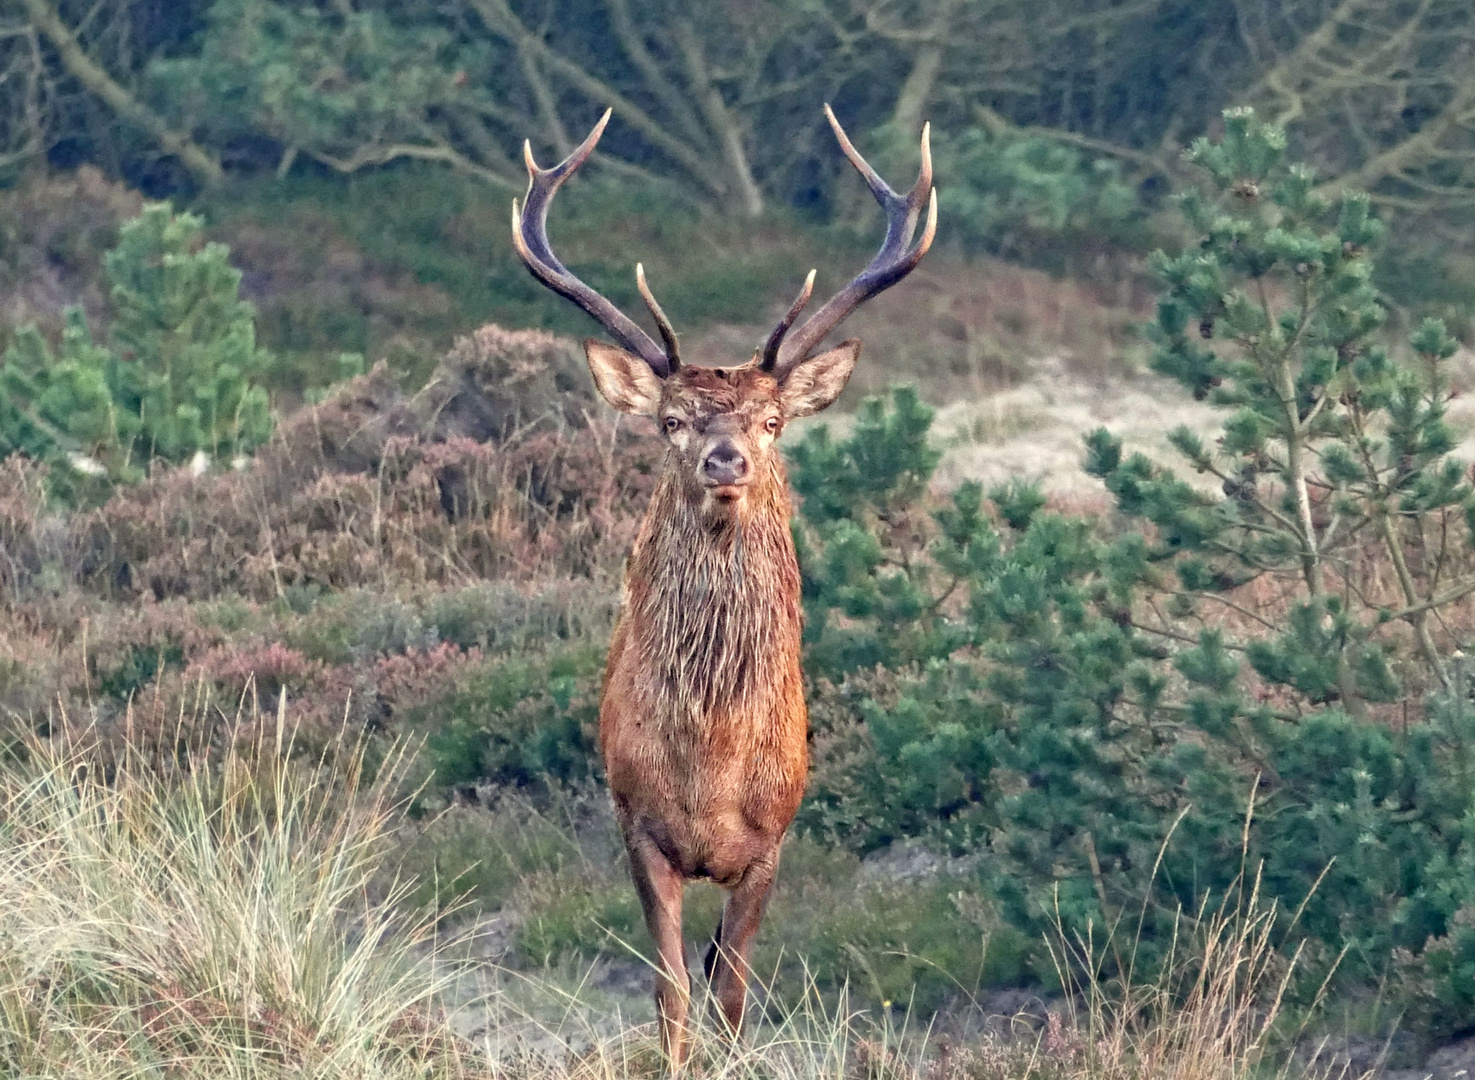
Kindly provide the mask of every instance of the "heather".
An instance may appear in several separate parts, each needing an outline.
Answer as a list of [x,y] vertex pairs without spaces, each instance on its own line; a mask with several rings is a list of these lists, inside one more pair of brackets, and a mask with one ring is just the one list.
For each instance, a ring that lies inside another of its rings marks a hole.
[[[591,650],[610,625],[618,560],[633,538],[635,512],[655,467],[650,447],[635,434],[599,420],[568,422],[577,402],[554,392],[573,356],[569,344],[549,336],[487,328],[458,345],[429,386],[406,396],[383,367],[344,383],[330,398],[285,420],[245,469],[162,469],[146,483],[120,487],[98,506],[68,508],[53,492],[48,465],[18,455],[7,460],[3,494],[6,552],[5,709],[14,717],[84,714],[109,730],[130,708],[168,726],[182,703],[207,694],[224,715],[245,695],[272,704],[285,693],[291,715],[323,739],[349,718],[358,729],[397,728],[449,698],[467,701],[472,718],[482,711],[479,693],[513,657],[562,651],[553,667],[589,675]],[[473,735],[436,730],[446,745]],[[514,694],[493,710],[523,707]]]

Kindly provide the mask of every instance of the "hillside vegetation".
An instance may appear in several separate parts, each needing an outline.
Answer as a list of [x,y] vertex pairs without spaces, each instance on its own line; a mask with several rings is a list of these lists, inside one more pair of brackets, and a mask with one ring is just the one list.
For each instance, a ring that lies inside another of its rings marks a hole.
[[[1245,111],[1227,117],[1226,139],[1193,147],[1205,180],[1183,207],[1202,244],[1154,261],[1163,289],[1147,341],[1152,365],[1213,408],[1221,434],[1170,433],[1184,471],[1129,453],[1103,429],[1080,448],[1112,511],[1080,517],[1027,482],[933,490],[932,410],[910,389],[864,402],[843,436],[812,427],[790,449],[804,579],[815,769],[757,960],[773,976],[769,1017],[850,1000],[887,1014],[999,1010],[1010,988],[1075,1005],[1086,1028],[1117,1015],[1138,1034],[1200,992],[1178,982],[1184,940],[1239,927],[1285,1020],[1251,1042],[1284,1053],[1333,987],[1345,1030],[1386,1038],[1384,1060],[1413,1060],[1473,1019],[1468,764],[1475,711],[1462,652],[1475,580],[1468,553],[1474,495],[1445,417],[1453,339],[1436,319],[1390,350],[1372,271],[1381,229],[1362,196],[1325,200],[1283,156],[1283,137]],[[575,345],[547,333],[486,327],[460,341],[413,393],[383,364],[318,391],[321,400],[280,418],[249,462],[96,474],[67,454],[20,453],[7,460],[0,500],[6,618],[0,690],[22,763],[80,724],[106,777],[198,747],[200,776],[229,781],[240,746],[282,746],[278,768],[321,767],[348,784],[367,772],[403,808],[381,860],[401,875],[374,899],[373,918],[426,917],[441,927],[494,924],[498,964],[566,979],[585,962],[616,971],[644,940],[600,783],[593,737],[603,647],[617,599],[618,574],[660,461],[649,424],[611,424],[595,409]],[[166,311],[174,291],[233,294],[237,278],[197,284],[190,256],[167,256],[148,303]],[[202,359],[239,346],[230,331],[198,340]],[[716,920],[716,892],[697,892],[691,918]],[[130,383],[103,380],[99,392],[122,407]],[[405,739],[420,752],[389,770]],[[19,343],[0,372],[29,362]],[[1182,478],[1209,473],[1220,491]],[[12,395],[22,420],[37,406]]]

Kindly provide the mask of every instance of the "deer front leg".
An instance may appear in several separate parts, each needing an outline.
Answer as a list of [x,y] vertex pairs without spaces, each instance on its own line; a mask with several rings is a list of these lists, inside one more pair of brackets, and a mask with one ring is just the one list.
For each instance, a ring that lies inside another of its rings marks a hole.
[[686,1052],[686,1025],[690,999],[690,987],[681,928],[684,879],[648,837],[630,837],[627,842],[635,887],[642,906],[646,923],[658,953],[658,967],[655,996],[659,1019],[661,1047],[673,1070],[684,1064]]
[[773,852],[752,864],[729,896],[719,926],[704,964],[716,1004],[732,1037],[736,1038],[740,1032],[750,975],[749,955],[776,872],[778,853],[776,847]]

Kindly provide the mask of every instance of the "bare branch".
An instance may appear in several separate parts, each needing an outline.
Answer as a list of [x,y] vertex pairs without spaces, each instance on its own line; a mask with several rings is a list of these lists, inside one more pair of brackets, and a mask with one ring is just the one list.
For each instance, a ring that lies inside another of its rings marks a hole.
[[640,72],[648,88],[685,133],[686,137],[697,143],[707,142],[709,137],[691,107],[689,95],[683,94],[667,76],[661,65],[650,53],[631,15],[627,0],[605,0],[605,6],[610,15],[611,23],[622,49]]
[[357,148],[348,156],[335,155],[322,150],[304,150],[309,156],[339,172],[347,174],[400,159],[442,162],[475,176],[495,186],[515,192],[521,190],[521,185],[508,177],[474,162],[442,140],[434,144],[402,143],[368,144]]
[[213,185],[223,179],[223,172],[217,159],[183,133],[173,130],[164,120],[131,94],[88,56],[72,32],[60,17],[55,7],[44,0],[21,0],[33,24],[50,41],[68,72],[90,91],[103,101],[119,116],[148,132],[166,152],[178,157],[195,177],[206,185]]
[[560,158],[568,156],[574,146],[559,116],[554,96],[538,65],[538,58],[523,44],[516,49],[525,80],[536,104],[540,124],[547,132]]
[[545,65],[594,102],[615,108],[623,120],[642,134],[656,147],[669,155],[705,186],[711,194],[719,196],[728,193],[726,180],[699,151],[673,135],[656,120],[613,86],[557,52],[525,26],[504,0],[470,0],[471,4],[488,28],[520,47],[525,47]]
[[703,48],[689,21],[684,19],[677,21],[674,28],[677,43],[684,60],[687,74],[708,125],[716,135],[728,171],[745,214],[755,218],[763,212],[763,195],[753,176],[743,144],[742,134],[735,118],[727,107],[720,90],[711,79]]

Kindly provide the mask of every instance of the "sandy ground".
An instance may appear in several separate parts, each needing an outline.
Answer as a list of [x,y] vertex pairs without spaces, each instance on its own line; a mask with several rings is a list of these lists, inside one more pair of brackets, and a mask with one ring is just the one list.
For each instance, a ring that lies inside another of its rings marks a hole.
[[1073,373],[1059,360],[1045,359],[1034,365],[1036,376],[1023,385],[977,400],[959,401],[939,409],[932,431],[946,452],[936,475],[937,485],[946,490],[967,479],[980,480],[986,487],[1013,479],[1037,481],[1054,495],[1087,497],[1104,493],[1100,482],[1083,471],[1085,433],[1103,426],[1124,440],[1127,451],[1142,451],[1158,462],[1171,463],[1178,457],[1167,441],[1166,432],[1183,423],[1209,438],[1215,430],[1217,410],[1194,400],[1175,383],[1155,375],[1096,381]]
[[[980,480],[986,487],[1013,479],[1037,480],[1050,493],[1068,499],[1089,499],[1106,495],[1101,483],[1083,470],[1085,433],[1103,426],[1123,440],[1126,452],[1139,451],[1161,464],[1172,466],[1182,478],[1217,494],[1220,482],[1211,476],[1196,476],[1167,441],[1168,431],[1185,424],[1211,444],[1222,428],[1225,411],[1194,400],[1178,383],[1152,373],[1097,379],[1074,372],[1061,360],[1048,358],[1030,364],[1035,376],[1020,386],[988,396],[941,405],[933,425],[934,438],[945,451],[934,484],[944,491],[967,479]],[[1456,456],[1475,462],[1475,393],[1461,394],[1449,404],[1448,419],[1462,441]],[[1455,386],[1475,384],[1475,352],[1456,356],[1451,372]]]

